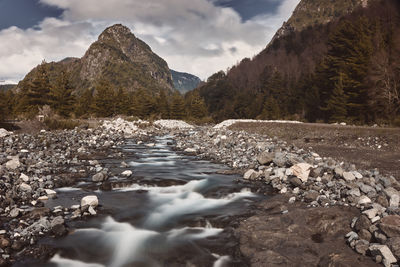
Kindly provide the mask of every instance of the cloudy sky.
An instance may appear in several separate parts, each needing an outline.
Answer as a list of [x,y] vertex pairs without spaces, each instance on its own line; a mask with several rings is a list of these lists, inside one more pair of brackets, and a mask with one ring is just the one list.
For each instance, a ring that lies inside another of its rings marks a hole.
[[203,79],[220,70],[225,70],[245,57],[252,57],[263,49],[283,22],[288,19],[300,0],[0,0],[0,81],[15,82],[23,78],[25,74],[44,59],[48,61],[58,61],[66,57],[81,57],[89,46],[106,27],[116,23],[121,23],[129,27],[135,35],[150,45],[155,52],[166,60],[172,69],[192,73]]

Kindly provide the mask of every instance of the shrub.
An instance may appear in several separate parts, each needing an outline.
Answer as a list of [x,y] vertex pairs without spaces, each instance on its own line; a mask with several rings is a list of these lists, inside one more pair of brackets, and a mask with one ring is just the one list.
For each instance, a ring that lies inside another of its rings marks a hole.
[[60,119],[50,118],[46,118],[44,122],[47,127],[51,130],[56,130],[73,129],[76,127],[77,127],[81,124],[77,121],[76,121],[68,119]]

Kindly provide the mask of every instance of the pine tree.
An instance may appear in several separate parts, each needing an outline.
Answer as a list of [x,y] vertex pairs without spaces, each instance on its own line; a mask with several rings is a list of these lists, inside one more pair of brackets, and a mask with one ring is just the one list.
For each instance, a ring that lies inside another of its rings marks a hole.
[[62,72],[59,76],[54,87],[52,89],[50,93],[51,99],[51,105],[54,110],[60,115],[64,117],[69,117],[74,109],[75,97],[73,94],[73,89],[65,72]]
[[190,116],[194,118],[199,119],[203,118],[207,116],[207,108],[205,104],[204,100],[197,91],[194,91],[190,96],[189,100],[190,100],[189,106],[189,110]]
[[26,87],[25,89],[26,91],[25,95],[29,111],[30,110],[38,110],[38,107],[45,105],[49,105],[51,101],[50,100],[50,93],[51,87],[48,76],[46,63],[44,60],[38,67],[32,80],[25,85]]
[[336,83],[331,96],[327,103],[327,111],[329,112],[330,116],[330,121],[333,122],[341,122],[346,121],[347,111],[346,106],[347,108],[347,97],[344,92],[343,85],[343,78],[344,74],[340,73],[339,79]]
[[183,98],[179,92],[175,92],[172,98],[171,111],[171,118],[180,120],[186,118],[185,104]]
[[158,113],[161,117],[163,119],[168,119],[170,116],[170,109],[167,97],[165,93],[165,90],[160,90],[159,94],[157,98],[157,107]]
[[0,91],[0,122],[1,122],[5,119],[6,115],[6,100],[7,102],[6,96],[4,92]]
[[101,80],[97,85],[95,88],[95,94],[93,98],[92,107],[93,110],[97,117],[109,117],[115,114],[114,106],[115,108],[115,106],[113,102],[114,98],[114,91],[113,91],[109,82],[104,80]]
[[268,97],[264,103],[263,109],[261,114],[260,117],[262,119],[275,120],[280,118],[281,114],[280,109],[278,103],[274,97]]
[[116,93],[115,93],[113,102],[115,106],[114,111],[115,109],[115,114],[122,114],[127,115],[129,114],[130,104],[130,99],[128,94],[126,90],[122,88],[119,88]]
[[342,75],[342,81],[344,93],[347,97],[347,103],[346,108],[349,119],[354,121],[365,122],[368,118],[368,111],[367,109],[368,97],[366,80],[372,52],[372,48],[371,33],[369,28],[370,24],[367,18],[361,17],[356,22],[352,22],[345,20],[340,24],[335,32],[330,36],[329,43],[329,48],[328,55],[322,65],[324,73],[318,78],[330,82],[324,87],[320,87],[322,92],[321,95],[324,102],[323,110],[328,111],[327,105],[331,95],[335,87],[340,75]]
[[84,117],[88,117],[92,111],[91,109],[93,97],[93,93],[92,90],[86,89],[78,99],[77,99],[75,107],[75,114],[77,117],[81,117],[85,115],[87,115]]

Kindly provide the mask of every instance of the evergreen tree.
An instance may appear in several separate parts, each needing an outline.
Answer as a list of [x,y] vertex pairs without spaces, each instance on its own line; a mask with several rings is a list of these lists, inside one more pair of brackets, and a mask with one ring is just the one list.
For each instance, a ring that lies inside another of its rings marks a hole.
[[115,106],[113,102],[114,100],[114,92],[109,82],[104,80],[101,80],[97,85],[95,88],[95,94],[93,98],[92,107],[93,110],[97,117],[109,117],[115,114],[114,106],[115,108]]
[[327,111],[329,112],[330,116],[330,121],[333,122],[341,122],[346,121],[347,111],[346,106],[347,108],[347,97],[344,92],[343,85],[343,74],[340,74],[338,82],[336,82],[331,96],[327,103]]
[[[286,92],[285,87],[284,80],[281,75],[278,71],[274,70],[271,74],[266,74],[263,84],[264,99],[264,103],[262,106],[261,117],[269,119],[277,119],[283,117],[286,113],[286,108],[288,101],[288,92]],[[267,69],[264,73],[268,73]]]
[[185,95],[185,106],[189,117],[196,119],[200,119],[206,117],[208,114],[207,108],[205,104],[204,99],[202,98],[197,90],[195,90],[190,92]]
[[305,92],[305,118],[310,122],[315,122],[319,117],[320,119],[320,98],[319,91],[316,85],[313,85],[309,84]]
[[93,94],[92,90],[86,89],[82,94],[77,100],[75,107],[75,114],[77,117],[81,117],[85,115],[87,115],[84,117],[88,117],[91,112],[92,112],[91,107],[92,106]]
[[190,112],[190,116],[197,119],[203,118],[207,116],[207,108],[203,99],[198,92],[199,91],[194,91],[192,95],[191,96],[189,111]]
[[140,118],[143,118],[144,115],[143,114],[142,102],[143,96],[140,90],[133,93],[131,93],[131,104],[129,114]]
[[114,111],[115,109],[115,114],[122,114],[127,115],[129,114],[130,104],[130,98],[126,90],[122,88],[119,88],[115,94],[113,102],[115,106]]
[[6,116],[6,100],[7,102],[6,96],[4,92],[0,91],[0,122],[4,120]]
[[172,98],[171,111],[171,118],[180,120],[185,118],[186,117],[185,104],[183,97],[178,93],[180,92],[175,92]]
[[264,103],[263,109],[261,114],[260,117],[262,119],[275,120],[280,118],[281,116],[280,108],[279,107],[278,103],[274,97],[268,97]]
[[[27,109],[35,111],[40,107],[44,105],[48,105],[51,103],[50,98],[50,93],[51,87],[47,71],[46,63],[44,60],[38,67],[32,80],[25,84],[25,93],[23,96],[26,103],[22,103],[23,105],[27,104]],[[26,109],[24,106],[20,109]]]
[[347,97],[346,109],[350,120],[354,120],[362,122],[368,120],[367,116],[368,112],[367,107],[368,98],[366,81],[372,50],[371,32],[369,28],[370,24],[366,17],[360,17],[357,22],[352,22],[345,20],[340,24],[335,32],[331,36],[329,40],[329,48],[328,55],[323,65],[324,73],[319,79],[324,79],[330,82],[327,87],[322,89],[322,95],[324,99],[324,105],[323,110],[329,110],[327,106],[329,102],[330,96],[335,88],[339,79],[342,79],[344,93]]
[[170,116],[170,109],[167,97],[165,93],[165,90],[160,90],[159,94],[157,98],[157,105],[158,113],[161,117],[163,119],[168,119]]
[[50,93],[51,97],[51,105],[54,110],[60,115],[64,117],[69,117],[74,109],[75,97],[73,94],[73,89],[65,72],[61,72],[57,80],[55,85],[52,89]]
[[146,118],[156,113],[157,109],[156,108],[156,104],[152,95],[151,95],[146,91],[143,90],[142,99],[142,113],[144,117],[145,118]]

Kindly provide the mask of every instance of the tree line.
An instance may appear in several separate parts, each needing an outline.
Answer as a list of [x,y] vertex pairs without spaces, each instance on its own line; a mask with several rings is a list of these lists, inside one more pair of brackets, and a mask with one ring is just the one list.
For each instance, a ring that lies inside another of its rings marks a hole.
[[[375,2],[369,9],[363,9],[325,26],[317,25],[300,32],[295,32],[276,40],[262,53],[253,60],[247,59],[226,73],[220,72],[210,77],[205,85],[198,90],[205,99],[207,106],[214,119],[218,121],[229,118],[286,119],[294,119],[312,122],[346,122],[358,124],[386,123],[400,125],[400,19],[398,15],[400,11],[400,4],[394,1]],[[274,54],[281,58],[289,59],[287,63],[268,64],[268,60],[259,76],[253,77],[262,60],[273,59]],[[322,39],[314,52],[304,45],[316,42],[315,38]],[[301,58],[303,62],[298,62]]]
[[143,119],[154,119],[158,118],[167,119],[184,119],[198,121],[203,121],[207,120],[208,113],[204,101],[198,93],[191,94],[187,96],[183,96],[177,91],[171,93],[161,88],[158,93],[153,93],[148,90],[142,89],[134,91],[128,91],[122,88],[116,88],[109,82],[105,80],[100,80],[94,88],[84,90],[83,92],[77,92],[70,82],[70,78],[66,72],[61,72],[54,83],[50,83],[48,73],[46,61],[41,63],[38,67],[32,79],[19,83],[17,92],[10,90],[6,92],[0,92],[0,119],[20,117],[23,118],[31,118],[35,117],[43,106],[49,106],[54,113],[63,118],[111,117],[117,115],[121,115],[132,116]]

